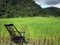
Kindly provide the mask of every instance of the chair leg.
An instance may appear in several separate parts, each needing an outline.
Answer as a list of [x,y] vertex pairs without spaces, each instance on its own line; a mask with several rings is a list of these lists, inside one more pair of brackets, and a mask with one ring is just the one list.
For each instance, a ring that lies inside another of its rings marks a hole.
[[23,45],[23,41],[21,39],[20,45]]
[[22,45],[23,45],[23,43],[19,44]]
[[10,45],[13,45],[13,42],[11,40]]

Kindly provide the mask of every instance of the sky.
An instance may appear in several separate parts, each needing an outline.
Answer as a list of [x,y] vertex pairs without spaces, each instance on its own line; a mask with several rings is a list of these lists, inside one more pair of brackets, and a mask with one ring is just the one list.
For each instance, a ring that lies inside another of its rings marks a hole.
[[55,7],[60,8],[60,0],[34,0],[35,2],[36,3],[42,7],[43,8],[51,7]]

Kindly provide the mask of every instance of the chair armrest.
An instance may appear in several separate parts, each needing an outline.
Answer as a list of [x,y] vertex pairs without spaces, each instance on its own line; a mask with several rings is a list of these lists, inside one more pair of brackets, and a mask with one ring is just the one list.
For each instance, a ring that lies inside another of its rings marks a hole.
[[23,36],[25,35],[25,32],[19,32],[20,35]]

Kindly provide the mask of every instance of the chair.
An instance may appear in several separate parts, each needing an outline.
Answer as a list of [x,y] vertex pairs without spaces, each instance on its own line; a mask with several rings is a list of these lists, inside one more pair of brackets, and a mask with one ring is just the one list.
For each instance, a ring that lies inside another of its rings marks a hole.
[[[14,43],[23,45],[23,43],[24,43],[28,44],[27,43],[25,39],[25,35],[24,37],[25,33],[26,32],[19,32],[16,27],[12,24],[6,24],[4,25],[9,33],[11,38],[11,42],[15,42]],[[12,43],[9,44],[12,45]],[[23,35],[22,36],[22,34],[23,34]]]

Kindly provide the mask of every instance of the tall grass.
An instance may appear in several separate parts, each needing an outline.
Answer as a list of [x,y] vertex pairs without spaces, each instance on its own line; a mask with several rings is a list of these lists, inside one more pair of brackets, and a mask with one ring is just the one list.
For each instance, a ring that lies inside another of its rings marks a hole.
[[[3,41],[11,39],[10,38],[9,34],[5,27],[4,28],[4,24],[8,24],[13,23],[19,31],[26,31],[25,35],[26,33],[25,37],[26,35],[26,39],[29,39],[33,41],[40,41],[41,43],[41,45],[44,45],[46,42],[46,45],[48,45],[48,43],[54,43],[52,42],[56,43],[56,45],[58,44],[58,39],[60,42],[59,36],[60,38],[60,18],[58,18],[52,17],[54,18],[50,17],[49,18],[47,17],[31,17],[27,18],[12,18],[0,19],[0,42],[2,40]],[[44,41],[45,41],[45,42],[44,43]],[[60,44],[59,43],[59,45],[60,45]]]

